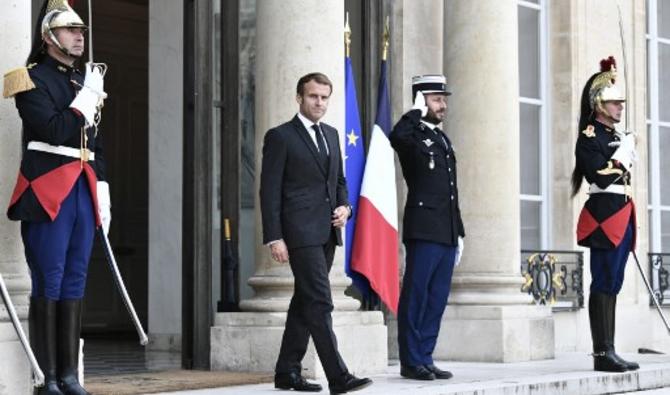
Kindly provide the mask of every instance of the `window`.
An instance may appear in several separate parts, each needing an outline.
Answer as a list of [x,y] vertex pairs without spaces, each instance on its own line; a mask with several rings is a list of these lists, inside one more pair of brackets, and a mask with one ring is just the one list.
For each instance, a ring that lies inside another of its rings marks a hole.
[[648,73],[647,79],[648,101],[647,115],[649,164],[649,188],[650,252],[670,252],[670,179],[660,176],[670,171],[670,158],[666,155],[660,155],[670,149],[670,72],[668,68],[670,64],[670,0],[648,0],[647,5],[647,27]]
[[546,74],[547,67],[546,42],[546,0],[527,1],[518,0],[519,89],[520,121],[520,194],[521,229],[521,249],[548,249],[549,232],[548,219],[549,208],[547,179],[548,179],[547,116]]

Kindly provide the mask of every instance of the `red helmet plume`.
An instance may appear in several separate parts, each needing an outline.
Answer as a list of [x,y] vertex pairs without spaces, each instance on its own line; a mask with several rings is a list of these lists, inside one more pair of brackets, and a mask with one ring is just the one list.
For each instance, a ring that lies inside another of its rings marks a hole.
[[613,66],[616,70],[616,61],[614,57],[613,56],[609,56],[609,57],[600,61],[600,70],[601,72],[610,71]]

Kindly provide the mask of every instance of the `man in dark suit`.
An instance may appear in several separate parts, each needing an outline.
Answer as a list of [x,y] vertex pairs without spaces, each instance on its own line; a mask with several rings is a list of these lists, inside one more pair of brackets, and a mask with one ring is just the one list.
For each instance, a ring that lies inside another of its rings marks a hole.
[[398,334],[401,375],[406,378],[422,380],[449,379],[453,374],[435,367],[432,356],[439,332],[441,319],[447,303],[454,266],[458,264],[463,247],[464,228],[459,207],[455,151],[447,135],[438,127],[445,117],[449,92],[446,85],[446,78],[441,75],[425,75],[413,78],[414,105],[395,125],[390,135],[391,144],[398,154],[408,189],[403,222],[403,238],[406,248],[406,264],[398,312]]
[[273,259],[279,262],[289,262],[295,279],[294,293],[288,310],[286,324],[276,368],[275,387],[281,389],[315,392],[322,390],[320,385],[307,382],[301,375],[301,363],[311,335],[329,383],[331,393],[339,394],[361,389],[372,383],[368,378],[357,378],[350,374],[338,351],[336,337],[333,331],[331,314],[333,306],[328,275],[333,262],[335,247],[342,244],[341,231],[351,213],[343,170],[337,129],[319,121],[326,112],[333,85],[325,74],[309,73],[298,81],[296,99],[299,105],[299,113],[290,121],[269,130],[264,139],[260,193],[264,244],[269,246]]

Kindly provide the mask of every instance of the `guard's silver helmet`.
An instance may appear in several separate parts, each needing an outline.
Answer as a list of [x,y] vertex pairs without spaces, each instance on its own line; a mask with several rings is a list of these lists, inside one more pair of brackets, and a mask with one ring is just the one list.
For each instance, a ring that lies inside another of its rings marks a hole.
[[617,76],[616,67],[616,61],[611,55],[610,57],[601,61],[601,70],[600,74],[596,76],[591,85],[589,92],[590,105],[592,110],[600,109],[604,112],[603,103],[610,101],[617,101],[624,102],[626,99],[619,89],[615,84]]
[[67,0],[49,0],[46,10],[46,13],[41,25],[42,37],[47,36],[55,43],[58,48],[66,54],[71,55],[62,46],[54,34],[54,30],[58,28],[68,28],[73,27],[87,29],[86,25],[78,14],[71,7]]

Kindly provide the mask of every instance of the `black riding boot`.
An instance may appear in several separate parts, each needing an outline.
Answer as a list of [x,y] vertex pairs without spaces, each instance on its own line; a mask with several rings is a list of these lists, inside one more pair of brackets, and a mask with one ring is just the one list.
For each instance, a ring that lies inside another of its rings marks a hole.
[[613,317],[610,313],[610,303],[611,296],[601,293],[591,293],[589,300],[589,314],[593,344],[594,370],[598,371],[617,372],[623,372],[627,370],[626,366],[617,358],[614,349],[612,339],[613,339],[612,324]]
[[[611,342],[613,346],[614,344],[615,324],[617,295],[609,297],[611,298],[610,309],[610,313],[612,317],[611,322],[612,327],[611,329],[612,337]],[[627,370],[635,370],[639,369],[639,364],[635,362],[628,361],[622,358],[617,354],[616,355],[614,345],[612,349],[615,357],[622,363],[626,366]]]
[[35,389],[33,394],[42,395],[63,395],[58,386],[57,374],[56,341],[56,302],[41,298],[31,298],[29,310],[29,332],[30,342],[37,361],[45,376],[45,385]]
[[58,302],[58,368],[59,384],[62,391],[65,395],[90,395],[80,384],[78,380],[78,371],[81,318],[82,300],[63,300]]

